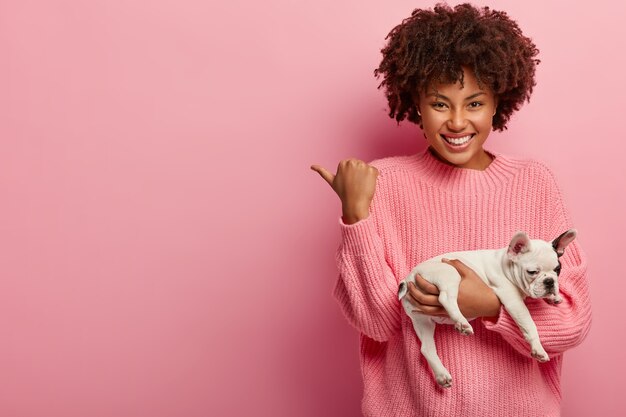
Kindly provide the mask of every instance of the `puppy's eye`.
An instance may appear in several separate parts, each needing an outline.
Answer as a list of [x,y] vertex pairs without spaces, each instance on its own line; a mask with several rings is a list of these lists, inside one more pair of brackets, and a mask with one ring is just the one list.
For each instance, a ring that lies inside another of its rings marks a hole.
[[559,274],[561,270],[561,266],[560,265],[558,266],[553,270],[557,273],[557,275]]
[[540,271],[536,270],[529,270],[526,272],[530,275],[535,275]]

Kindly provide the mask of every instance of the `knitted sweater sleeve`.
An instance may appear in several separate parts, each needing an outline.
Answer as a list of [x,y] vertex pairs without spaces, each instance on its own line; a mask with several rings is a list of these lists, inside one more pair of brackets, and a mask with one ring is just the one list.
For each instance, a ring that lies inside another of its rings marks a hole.
[[340,219],[341,237],[341,243],[336,255],[336,260],[339,271],[339,276],[333,293],[349,322],[358,330],[365,335],[377,341],[383,342],[388,340],[390,336],[399,330],[401,321],[400,306],[397,295],[398,282],[386,259],[383,241],[380,235],[376,220],[377,200],[375,196],[369,217],[351,225],[346,225]]
[[[550,356],[558,355],[569,349],[579,345],[585,338],[590,328],[591,320],[591,311],[590,298],[587,277],[587,263],[586,258],[577,240],[569,244],[560,260],[562,268],[559,278],[559,289],[564,302],[558,305],[552,305],[541,299],[533,299],[527,298],[525,302],[537,327],[542,344]],[[546,235],[540,238],[552,240],[568,229],[572,228],[571,220],[563,203],[562,195],[553,175],[547,168],[543,167],[545,182],[545,187],[544,191],[550,202],[546,210]],[[518,351],[524,355],[530,357],[530,349],[517,325],[503,307],[498,320],[494,323],[484,321],[486,328],[499,333]]]

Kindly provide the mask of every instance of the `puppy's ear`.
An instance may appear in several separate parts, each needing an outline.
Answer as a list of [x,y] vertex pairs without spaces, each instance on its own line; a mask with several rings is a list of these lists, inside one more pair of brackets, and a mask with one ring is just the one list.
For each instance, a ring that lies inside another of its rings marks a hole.
[[558,257],[561,257],[564,253],[566,246],[572,242],[575,238],[578,232],[574,229],[570,229],[565,232],[555,239],[552,243],[552,245],[556,252]]
[[512,239],[508,248],[507,254],[509,258],[513,259],[520,255],[529,251],[530,249],[530,241],[526,233],[522,232],[517,232]]

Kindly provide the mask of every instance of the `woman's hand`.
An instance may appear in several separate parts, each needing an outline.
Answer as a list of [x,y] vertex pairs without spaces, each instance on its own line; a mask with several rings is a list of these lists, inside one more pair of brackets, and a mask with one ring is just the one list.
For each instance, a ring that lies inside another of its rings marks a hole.
[[[459,289],[458,302],[459,307],[463,315],[467,318],[472,318],[483,317],[488,320],[495,321],[498,317],[501,304],[499,300],[491,288],[486,285],[482,280],[474,271],[459,260],[449,260],[445,259],[441,261],[455,267],[461,276],[461,281]],[[436,316],[449,316],[438,300],[439,291],[437,287],[424,279],[420,276],[416,274],[416,284],[409,283],[409,290],[408,299],[417,311],[427,315]]]
[[343,221],[347,224],[352,224],[369,216],[369,207],[374,196],[378,174],[378,170],[374,167],[360,160],[352,159],[347,159],[340,162],[338,166],[336,175],[334,175],[323,167],[316,165],[311,166],[311,169],[319,173],[322,177],[333,189],[339,197],[342,203]]

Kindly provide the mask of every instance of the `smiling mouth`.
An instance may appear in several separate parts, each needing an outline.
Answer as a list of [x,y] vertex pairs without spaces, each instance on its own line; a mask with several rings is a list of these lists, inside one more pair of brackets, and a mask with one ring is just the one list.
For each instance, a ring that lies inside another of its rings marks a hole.
[[453,136],[448,136],[441,134],[440,135],[444,141],[453,146],[462,146],[468,143],[475,135],[476,134],[470,134],[463,136],[451,137]]

